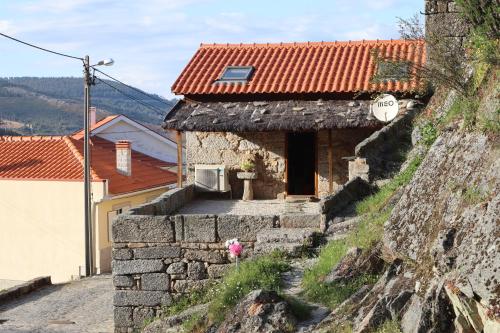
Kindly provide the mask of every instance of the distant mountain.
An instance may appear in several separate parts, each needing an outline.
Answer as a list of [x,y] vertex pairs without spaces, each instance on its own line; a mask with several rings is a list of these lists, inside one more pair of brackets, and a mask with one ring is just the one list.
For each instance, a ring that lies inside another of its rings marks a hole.
[[[83,127],[83,79],[71,77],[52,77],[48,78],[32,77],[13,77],[11,78],[0,78],[0,133],[41,134],[49,134],[58,135],[71,133]],[[176,100],[167,100],[157,95],[150,94],[144,95],[127,87],[112,81],[106,80],[106,82],[115,86],[127,94],[162,111],[153,110],[127,97],[102,83],[98,83],[91,88],[91,105],[97,107],[98,113],[98,119],[111,114],[123,114],[134,120],[147,124],[160,125],[164,117],[174,104]],[[22,127],[10,128],[7,125],[13,123],[21,123]],[[163,103],[156,99],[162,99]]]

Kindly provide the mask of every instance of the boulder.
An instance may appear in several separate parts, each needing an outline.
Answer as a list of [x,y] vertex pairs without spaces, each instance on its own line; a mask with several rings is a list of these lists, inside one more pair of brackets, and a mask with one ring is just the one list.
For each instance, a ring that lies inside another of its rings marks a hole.
[[241,301],[237,305],[226,317],[222,324],[218,328],[217,333],[223,333],[272,332],[292,332],[297,321],[291,312],[289,304],[274,291],[254,290]]

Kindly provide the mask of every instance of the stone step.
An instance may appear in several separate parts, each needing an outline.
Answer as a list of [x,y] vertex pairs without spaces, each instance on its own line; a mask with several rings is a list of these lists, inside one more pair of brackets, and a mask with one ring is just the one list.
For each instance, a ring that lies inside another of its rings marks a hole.
[[286,213],[281,215],[280,216],[280,226],[283,228],[315,228],[320,230],[322,226],[322,214],[316,213],[318,214],[292,213]]
[[279,250],[287,253],[292,256],[299,255],[304,248],[303,244],[299,243],[255,243],[254,248],[254,254],[259,255],[271,253],[275,250]]
[[317,229],[309,228],[269,228],[261,230],[257,234],[257,244],[288,243],[308,244],[312,244],[315,233],[318,233]]
[[334,223],[330,224],[327,229],[326,232],[327,235],[332,235],[346,233],[355,228],[357,225],[361,220],[361,216],[359,216],[346,220],[342,222]]

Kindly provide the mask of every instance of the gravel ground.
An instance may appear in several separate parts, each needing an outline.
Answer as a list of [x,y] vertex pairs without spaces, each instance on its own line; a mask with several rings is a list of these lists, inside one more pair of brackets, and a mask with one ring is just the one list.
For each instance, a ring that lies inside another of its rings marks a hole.
[[113,332],[113,308],[112,304],[113,292],[112,280],[110,275],[103,275],[63,284],[48,286],[8,303],[0,305],[0,333],[53,333],[58,332],[77,333],[104,333]]

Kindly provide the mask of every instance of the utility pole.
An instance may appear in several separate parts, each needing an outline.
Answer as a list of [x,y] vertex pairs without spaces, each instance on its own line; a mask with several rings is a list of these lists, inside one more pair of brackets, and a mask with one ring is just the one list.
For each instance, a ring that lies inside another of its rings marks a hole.
[[89,137],[90,135],[89,121],[90,99],[90,86],[92,83],[92,79],[90,73],[90,67],[89,56],[87,55],[84,59],[84,212],[85,234],[85,276],[92,276],[92,241],[91,194],[90,163]]

